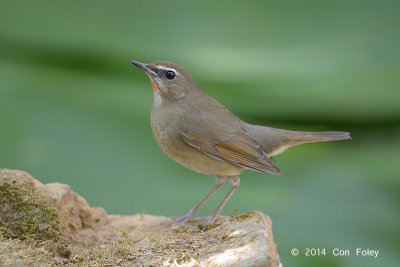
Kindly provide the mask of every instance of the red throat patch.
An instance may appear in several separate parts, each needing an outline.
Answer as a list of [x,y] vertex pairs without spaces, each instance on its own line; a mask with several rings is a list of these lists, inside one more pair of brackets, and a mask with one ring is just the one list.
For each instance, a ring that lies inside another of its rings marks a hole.
[[153,80],[153,79],[150,78],[152,85],[154,94],[156,94],[158,90],[159,90],[157,86]]

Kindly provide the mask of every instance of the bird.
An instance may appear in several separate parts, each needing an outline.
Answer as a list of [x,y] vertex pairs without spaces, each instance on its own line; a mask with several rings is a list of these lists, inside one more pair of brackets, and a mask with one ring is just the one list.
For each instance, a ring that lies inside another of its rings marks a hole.
[[310,142],[341,140],[351,139],[349,132],[339,131],[315,132],[286,130],[265,126],[248,124],[240,119],[214,98],[206,94],[199,86],[187,70],[175,63],[167,61],[155,61],[147,64],[137,61],[130,62],[144,71],[150,79],[154,95],[150,121],[154,137],[159,147],[171,158],[185,167],[196,172],[216,176],[216,186],[195,206],[184,217],[176,218],[171,222],[185,225],[189,222],[197,220],[194,216],[201,206],[228,180],[231,188],[213,214],[209,216],[205,226],[215,224],[218,217],[223,207],[239,185],[240,181],[239,175],[246,170],[268,173],[279,175],[281,171],[271,159],[271,157],[280,154],[290,147]]

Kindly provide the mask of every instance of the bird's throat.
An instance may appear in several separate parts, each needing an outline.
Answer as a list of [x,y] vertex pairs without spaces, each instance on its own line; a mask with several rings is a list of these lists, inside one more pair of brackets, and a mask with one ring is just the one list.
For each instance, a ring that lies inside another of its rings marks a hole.
[[154,104],[159,105],[161,104],[161,101],[160,92],[156,84],[152,78],[150,78],[153,89],[154,97]]
[[158,88],[153,79],[150,78],[153,89],[154,95],[156,95],[159,89]]

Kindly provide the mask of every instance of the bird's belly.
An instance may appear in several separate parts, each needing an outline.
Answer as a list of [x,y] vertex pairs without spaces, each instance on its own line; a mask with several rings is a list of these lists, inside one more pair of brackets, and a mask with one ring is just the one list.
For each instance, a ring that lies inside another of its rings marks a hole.
[[232,176],[239,175],[244,170],[243,168],[222,160],[215,159],[184,143],[176,132],[172,127],[160,127],[152,119],[153,134],[160,148],[171,158],[180,164],[191,170],[201,173],[223,176]]

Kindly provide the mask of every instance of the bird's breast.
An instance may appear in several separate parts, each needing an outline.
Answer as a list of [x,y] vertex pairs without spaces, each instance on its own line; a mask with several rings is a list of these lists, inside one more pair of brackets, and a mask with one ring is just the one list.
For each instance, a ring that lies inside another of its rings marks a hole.
[[153,105],[151,116],[151,125],[154,137],[160,148],[171,158],[180,164],[194,171],[201,173],[225,176],[232,176],[240,174],[243,170],[243,168],[222,160],[217,160],[205,154],[197,149],[187,145],[182,140],[179,135],[179,127],[180,115],[175,111],[171,111],[163,108],[157,105]]

